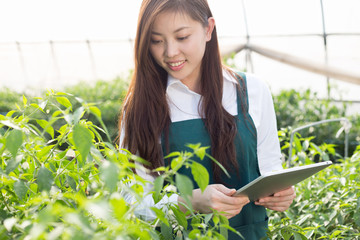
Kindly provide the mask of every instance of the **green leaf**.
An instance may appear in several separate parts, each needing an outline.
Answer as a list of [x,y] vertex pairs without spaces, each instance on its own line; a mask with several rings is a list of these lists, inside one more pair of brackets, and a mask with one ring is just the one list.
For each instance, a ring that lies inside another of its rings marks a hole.
[[306,239],[310,239],[314,233],[316,231],[313,229],[307,232],[306,233],[305,235]]
[[44,112],[43,108],[41,108],[38,104],[32,103],[29,105],[32,106],[32,107],[41,111]]
[[211,214],[206,214],[204,218],[204,223],[207,224],[208,224],[208,223],[212,218],[214,214],[215,213],[209,213]]
[[43,119],[38,119],[40,120],[36,120],[36,121],[44,130],[45,131],[53,138],[54,138],[54,131],[53,127],[49,124],[49,122]]
[[[13,116],[14,112],[15,113],[17,112],[14,110],[9,111],[6,115],[6,117],[10,117],[9,118]],[[4,115],[0,114],[0,118],[1,120],[5,120],[6,118],[5,119]]]
[[67,175],[66,176],[66,181],[73,190],[76,191],[76,181],[71,176]]
[[165,216],[165,213],[161,210],[155,207],[151,207],[151,211],[152,209],[156,215],[158,219],[168,226],[170,226],[168,221]]
[[[0,221],[3,222],[6,218],[10,217],[9,213],[8,212],[1,209],[0,210]],[[2,233],[0,229],[0,237]],[[0,226],[1,228],[1,224]]]
[[62,105],[67,108],[70,108],[70,110],[72,109],[72,105],[70,101],[69,102],[68,98],[64,97],[56,97],[56,100]]
[[54,149],[54,146],[53,145],[49,145],[47,146],[43,146],[43,148],[39,151],[38,152],[37,156],[41,158],[49,154],[53,147]]
[[[64,92],[56,92],[55,95],[57,96],[61,95],[70,96],[71,94]],[[54,94],[54,93],[53,92],[53,94]]]
[[101,113],[100,109],[94,106],[93,106],[89,108],[90,112],[96,116],[96,117],[101,118]]
[[49,100],[44,100],[46,101],[41,102],[38,106],[41,110],[42,112],[44,110],[47,105],[48,101]]
[[73,132],[73,138],[75,146],[80,153],[82,157],[83,161],[85,161],[88,154],[89,154],[91,146],[92,146],[92,136],[89,130],[81,125],[77,124],[78,125],[75,125]]
[[161,175],[157,177],[154,182],[154,192],[153,197],[155,204],[159,202],[161,198],[161,191],[163,187],[164,181],[164,177],[165,176]]
[[183,198],[184,198],[188,205],[188,207],[191,207],[191,203],[189,197],[191,197],[192,196],[193,184],[192,182],[187,176],[177,173],[175,177],[176,182],[176,186],[180,193]]
[[175,172],[181,168],[184,162],[182,156],[178,156],[180,157],[173,158],[171,161],[171,167]]
[[208,185],[209,183],[209,174],[207,170],[204,166],[199,163],[196,162],[192,162],[191,169],[194,179],[198,185],[202,192],[203,192]]
[[220,222],[219,216],[218,215],[214,215],[213,217],[213,221],[215,226]]
[[193,150],[194,150],[198,149],[201,145],[201,143],[196,143],[198,144],[187,144],[186,146],[192,149]]
[[225,227],[222,226],[224,225],[220,225],[220,233],[222,237],[223,235],[224,239],[228,239],[228,229]]
[[8,174],[15,170],[18,166],[21,161],[21,159],[17,158],[13,159],[12,159],[7,163],[6,170],[6,174]]
[[186,228],[187,230],[188,223],[186,218],[185,213],[184,213],[177,208],[179,207],[172,206],[171,208],[179,225],[183,226],[185,230]]
[[229,224],[229,220],[224,216],[223,215],[219,215],[221,225],[222,224]]
[[304,140],[302,144],[302,150],[305,151],[309,148],[309,140]]
[[316,152],[318,154],[322,153],[322,151],[316,144],[312,143],[310,143],[310,145]]
[[27,99],[24,94],[22,97],[23,99],[24,108],[25,107],[27,103]]
[[25,198],[25,197],[27,193],[28,189],[23,181],[19,180],[14,183],[14,189],[15,193],[21,201],[22,200]]
[[336,237],[342,233],[342,231],[341,230],[338,230],[334,231],[331,235],[331,237]]
[[360,226],[360,211],[358,210],[356,210],[354,214],[354,222],[359,228]]
[[182,154],[179,152],[173,152],[164,157],[164,159],[175,157],[179,156]]
[[41,167],[38,173],[37,180],[38,185],[39,189],[39,191],[48,191],[50,190],[52,185],[54,181],[53,175],[51,171],[50,171],[46,168],[45,167]]
[[72,125],[74,124],[78,124],[78,123],[85,112],[84,113],[84,109],[85,108],[81,107],[77,109],[76,109],[74,113],[72,114],[70,113],[64,114],[64,118],[68,124]]
[[192,239],[197,239],[201,236],[201,232],[200,229],[193,229],[189,234],[189,238]]
[[9,134],[6,139],[6,147],[10,152],[15,159],[15,157],[19,149],[23,142],[23,135],[22,131],[14,129]]
[[44,130],[47,125],[48,123],[49,122],[43,119],[37,119],[36,121],[39,125],[40,126],[41,126]]
[[168,224],[167,224],[163,222],[160,224],[161,234],[164,238],[165,239],[173,239],[172,229],[173,230]]
[[281,232],[281,236],[286,240],[289,240],[292,235],[293,235],[289,229],[290,228],[284,228],[279,232]]
[[324,152],[323,152],[319,155],[321,155],[321,158],[325,161],[329,161],[330,160],[328,154],[327,154]]
[[231,178],[229,174],[225,168],[223,167],[221,163],[220,163],[214,158],[209,154],[206,154],[207,158],[208,157],[218,165],[221,169],[227,176],[227,177]]
[[294,234],[294,240],[307,240],[306,236],[300,233],[296,232],[292,233]]
[[206,154],[206,150],[210,147],[201,147],[199,148],[194,150],[194,153],[202,160],[203,160]]
[[110,200],[110,204],[111,204],[114,216],[120,221],[123,221],[123,216],[125,215],[129,208],[127,205],[126,201],[122,198],[113,198],[111,199]]
[[210,147],[199,147],[202,145],[199,143],[197,144],[188,144],[187,147],[191,148],[194,152],[196,156],[200,158],[202,161],[206,154],[206,150]]
[[84,114],[84,109],[85,108],[81,107],[77,109],[76,110],[72,115],[72,122],[73,124],[77,124],[80,120]]
[[113,163],[108,161],[104,161],[103,165],[101,166],[100,173],[101,178],[104,182],[106,187],[112,192],[113,192],[116,190],[118,179],[118,166]]
[[14,129],[21,130],[21,128],[13,123],[12,121],[8,120],[1,120],[0,123],[6,126]]

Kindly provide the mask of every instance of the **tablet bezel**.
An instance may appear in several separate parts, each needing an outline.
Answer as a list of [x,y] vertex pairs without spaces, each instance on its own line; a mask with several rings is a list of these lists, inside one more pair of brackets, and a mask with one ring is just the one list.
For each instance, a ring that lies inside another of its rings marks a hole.
[[290,187],[302,181],[318,172],[331,165],[332,165],[332,161],[324,161],[326,162],[315,163],[313,164],[285,169],[274,172],[268,172],[260,176],[254,180],[237,190],[232,196],[248,196],[251,201],[255,201],[260,198],[270,196],[275,193]]

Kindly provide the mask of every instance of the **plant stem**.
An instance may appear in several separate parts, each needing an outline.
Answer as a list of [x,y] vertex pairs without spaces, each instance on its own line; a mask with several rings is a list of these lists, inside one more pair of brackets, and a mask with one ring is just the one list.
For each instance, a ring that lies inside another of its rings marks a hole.
[[3,200],[4,205],[5,205],[9,212],[11,212],[11,210],[6,201],[1,190],[2,190],[2,188],[0,189],[1,195],[1,196]]

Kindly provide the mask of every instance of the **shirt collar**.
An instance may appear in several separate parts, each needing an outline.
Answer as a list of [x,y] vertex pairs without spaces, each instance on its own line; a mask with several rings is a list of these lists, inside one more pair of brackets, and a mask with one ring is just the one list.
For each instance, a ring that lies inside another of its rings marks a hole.
[[[168,73],[167,89],[171,86],[181,86],[185,88],[190,91],[187,86],[180,81],[180,80],[173,77],[169,74]],[[229,81],[229,82],[237,84],[238,83],[237,79],[236,79],[226,70],[224,69],[222,70],[223,74],[224,81]]]

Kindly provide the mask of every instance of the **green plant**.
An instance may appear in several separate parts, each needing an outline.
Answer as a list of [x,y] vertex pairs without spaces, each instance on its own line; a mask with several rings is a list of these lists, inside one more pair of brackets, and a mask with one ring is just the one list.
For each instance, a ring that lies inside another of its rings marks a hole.
[[[83,82],[65,89],[66,92],[71,94],[84,100],[84,101],[94,103],[100,110],[102,114],[102,120],[107,127],[112,140],[114,141],[118,135],[118,126],[117,128],[118,119],[122,103],[126,94],[128,86],[128,80],[119,77],[110,81],[98,81],[93,85],[89,86]],[[93,122],[95,125],[99,125],[98,119],[91,114],[83,116]],[[73,104],[77,107],[78,106],[75,100],[71,100]]]
[[[269,237],[273,239],[337,239],[341,238],[348,239],[358,239],[360,236],[360,179],[358,172],[360,165],[360,147],[358,146],[354,154],[351,158],[340,160],[335,164],[312,177],[296,185],[295,187],[297,196],[292,206],[285,213],[270,211],[269,226]],[[305,164],[311,163],[313,153],[322,155],[323,160],[328,160],[327,152],[314,145],[309,138],[303,138],[299,137],[297,145],[299,150],[304,148],[299,146],[314,146],[313,150],[308,151],[305,158]],[[293,164],[302,164],[297,156],[294,160]]]
[[[340,159],[343,157],[337,153],[335,149],[336,145],[323,142],[320,146],[316,144],[312,141],[316,138],[314,136],[306,137],[302,137],[298,132],[294,134],[293,139],[291,152],[289,154],[290,148],[290,138],[291,128],[286,128],[278,131],[279,140],[280,140],[283,157],[288,163],[290,155],[291,154],[291,159],[290,164],[300,164],[304,165],[313,163],[314,162],[324,161],[328,161],[332,159]],[[334,160],[335,163],[338,160]]]
[[[228,225],[228,221],[218,213],[206,214],[195,214],[188,203],[188,217],[175,206],[167,205],[168,215],[162,211],[154,210],[157,217],[154,222],[147,222],[135,216],[135,208],[145,196],[143,188],[147,181],[133,174],[134,162],[147,163],[143,160],[119,150],[113,143],[113,134],[110,126],[116,129],[115,121],[122,97],[117,95],[110,100],[108,114],[105,102],[106,96],[113,92],[119,94],[126,84],[119,81],[115,83],[100,82],[92,91],[79,85],[79,95],[49,91],[43,97],[29,99],[25,96],[10,94],[14,104],[0,116],[0,239],[114,239],[118,238],[131,239],[165,239],[172,235],[178,238],[193,239],[224,239],[227,230],[232,230]],[[354,239],[359,238],[360,214],[359,176],[357,172],[359,168],[360,146],[349,159],[342,159],[337,150],[337,145],[325,140],[329,138],[321,132],[313,131],[302,135],[296,134],[294,141],[292,156],[292,165],[307,164],[317,161],[335,159],[338,163],[296,186],[297,197],[290,209],[283,213],[269,211],[269,238],[274,239],[336,239],[341,238]],[[192,161],[193,156],[204,157],[206,147],[190,145],[191,152],[176,152],[167,156],[174,158],[170,166],[159,169],[164,174],[156,178],[154,190],[150,193],[156,202],[163,196],[178,192],[187,199],[192,189],[187,178],[176,173],[181,165],[191,168],[195,179],[200,187],[204,188],[208,184],[207,175],[202,166]],[[280,102],[288,102],[288,110],[285,104],[280,110],[281,122],[295,126],[325,117],[339,117],[342,110],[325,110],[311,101],[306,108],[300,93],[292,92],[294,99],[285,94]],[[353,147],[359,145],[360,118],[355,115],[349,118],[353,125],[351,139]],[[279,133],[284,155],[288,154],[290,127],[284,127]],[[121,191],[133,194],[137,202],[133,205],[124,200]],[[331,130],[337,132],[338,125]],[[332,115],[323,113],[333,111]],[[295,118],[301,113],[303,117]],[[279,103],[275,99],[275,106]]]
[[[357,114],[350,116],[346,115],[348,105],[346,103],[338,104],[328,100],[323,100],[318,97],[316,93],[308,89],[304,91],[299,91],[292,89],[294,90],[283,90],[278,94],[273,96],[278,129],[286,129],[290,130],[310,123],[328,119],[335,119],[345,117],[351,122],[352,126],[349,135],[349,155],[351,155],[360,141],[359,137],[360,127],[359,115]],[[338,130],[343,126],[338,122],[332,122],[305,129],[300,132],[303,137],[313,137],[315,138],[311,141],[317,145],[321,145],[325,143],[330,144],[334,144],[335,151],[339,154],[343,156],[344,152],[344,145],[345,135],[343,133],[336,137]]]
[[[135,215],[136,206],[141,203],[146,194],[152,194],[156,203],[163,196],[177,192],[187,200],[193,191],[191,181],[185,176],[178,174],[177,170],[182,166],[190,167],[201,190],[207,186],[209,179],[205,168],[190,159],[194,156],[205,157],[205,148],[198,145],[189,145],[193,152],[178,152],[170,154],[174,159],[169,167],[156,169],[165,173],[155,179],[154,192],[144,194],[144,185],[148,182],[132,172],[136,162],[147,164],[144,160],[122,151],[112,144],[101,117],[101,111],[96,106],[70,94],[48,91],[45,97],[29,102],[25,96],[17,111],[9,111],[5,116],[0,114],[0,127],[4,130],[0,137],[0,234],[2,239],[167,239],[170,235],[183,236],[189,239],[225,239],[227,230],[231,229],[226,218],[215,212],[211,214],[198,214],[193,212],[191,204],[187,204],[191,220],[188,224],[186,216],[175,204],[166,206],[169,214],[165,215],[163,210],[152,208],[157,217],[153,222],[145,221]],[[83,117],[90,113],[100,122],[101,128]],[[124,193],[133,195],[136,200],[132,205],[123,198]],[[65,122],[59,129],[53,127],[58,122]],[[38,119],[38,111],[47,117]],[[70,100],[75,98],[78,109]],[[99,133],[105,133],[105,138]],[[191,229],[186,228],[191,225]]]
[[5,114],[9,111],[15,109],[16,109],[16,104],[20,103],[22,98],[22,95],[18,93],[5,88],[0,91],[0,114]]

